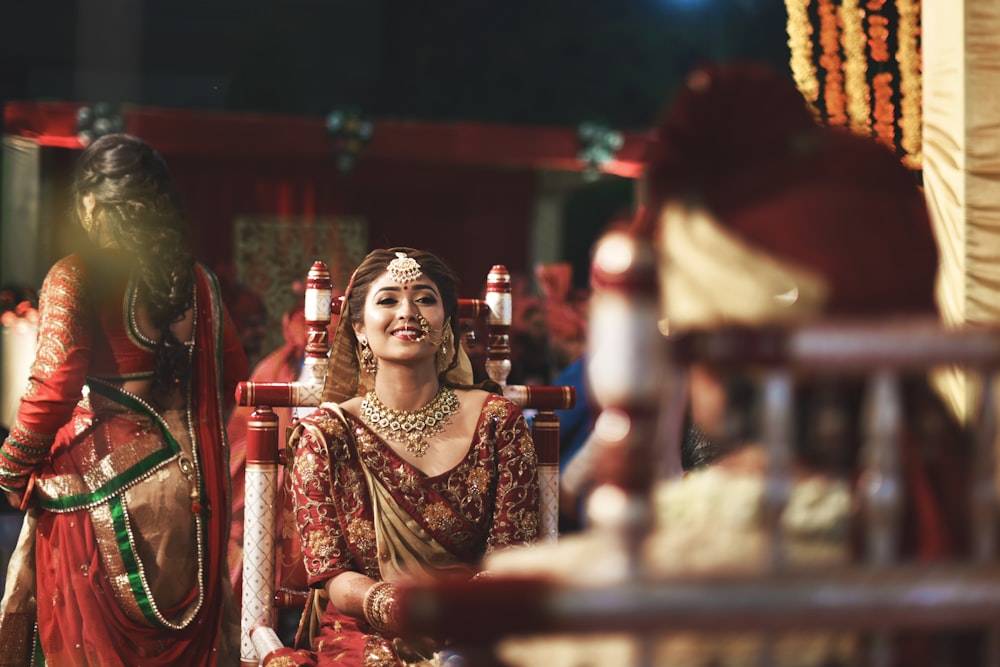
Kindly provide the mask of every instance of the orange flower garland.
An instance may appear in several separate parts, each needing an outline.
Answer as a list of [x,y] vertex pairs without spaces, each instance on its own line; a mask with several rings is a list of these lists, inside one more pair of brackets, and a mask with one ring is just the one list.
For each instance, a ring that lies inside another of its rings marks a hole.
[[834,10],[831,0],[819,0],[820,38],[822,50],[819,63],[825,72],[823,95],[827,121],[836,125],[846,125],[847,120],[842,67],[842,61],[840,55],[840,18]]
[[873,77],[872,85],[874,94],[874,120],[873,129],[877,139],[891,148],[895,148],[895,130],[894,126],[895,114],[895,109],[892,102],[893,88],[893,74],[886,72],[882,72]]
[[788,31],[793,75],[800,91],[824,122],[833,125],[848,126],[857,133],[874,137],[894,150],[908,167],[919,170],[922,162],[922,104],[920,42],[920,0],[785,0],[788,16]]
[[[895,148],[895,109],[893,103],[893,74],[881,70],[872,79],[872,85],[874,101],[873,118],[873,129],[875,137],[890,147]],[[888,44],[889,30],[887,17],[878,13],[883,9],[886,0],[868,0],[866,7],[868,11],[867,22],[868,43],[870,58],[876,63],[888,63],[890,58]]]

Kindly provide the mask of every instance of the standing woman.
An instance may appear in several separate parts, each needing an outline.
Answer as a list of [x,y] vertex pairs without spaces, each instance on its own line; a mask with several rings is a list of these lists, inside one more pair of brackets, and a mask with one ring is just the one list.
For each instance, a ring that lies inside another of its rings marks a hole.
[[223,419],[237,382],[248,374],[246,358],[220,300],[215,276],[195,262],[185,248],[185,220],[164,159],[140,139],[119,133],[95,140],[79,157],[74,188],[75,213],[87,234],[92,247],[59,260],[48,273],[41,290],[39,342],[28,386],[0,455],[0,485],[10,503],[30,509],[26,527],[8,572],[9,583],[0,624],[6,647],[20,646],[32,622],[23,589],[37,586],[37,639],[46,664],[59,666],[194,665],[237,664],[238,624],[226,569],[226,546],[230,527],[228,451]]
[[483,556],[497,548],[534,541],[538,533],[539,492],[535,449],[520,409],[501,395],[472,387],[472,369],[458,339],[456,280],[447,266],[432,253],[406,248],[372,250],[353,274],[333,346],[323,406],[302,422],[292,438],[296,449],[292,474],[296,513],[310,585],[323,590],[330,599],[313,646],[321,665],[387,665],[434,664],[437,646],[406,644],[397,637],[396,584],[476,575]]

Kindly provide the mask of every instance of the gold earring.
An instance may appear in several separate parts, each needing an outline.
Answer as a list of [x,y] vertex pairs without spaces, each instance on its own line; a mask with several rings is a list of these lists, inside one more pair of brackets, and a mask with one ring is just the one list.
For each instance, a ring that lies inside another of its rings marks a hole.
[[444,372],[449,367],[451,360],[449,357],[449,347],[448,345],[451,338],[451,329],[446,327],[441,344],[438,351],[437,368],[439,373]]
[[362,369],[371,375],[375,375],[377,370],[377,361],[373,352],[370,347],[366,338],[361,338],[359,342],[361,346],[360,351],[360,357]]
[[82,225],[86,232],[90,233],[92,229],[93,223],[93,215],[92,210],[87,210],[84,217],[83,216]]

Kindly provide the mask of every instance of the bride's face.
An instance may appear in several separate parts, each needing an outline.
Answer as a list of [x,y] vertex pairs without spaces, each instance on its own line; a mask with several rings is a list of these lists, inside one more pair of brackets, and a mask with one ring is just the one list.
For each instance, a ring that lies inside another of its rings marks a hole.
[[423,274],[415,280],[402,284],[394,280],[388,272],[372,282],[366,297],[362,323],[354,329],[359,336],[366,336],[373,353],[381,360],[400,363],[411,363],[427,360],[432,363],[437,349],[428,333],[441,332],[445,319],[444,309],[438,286]]

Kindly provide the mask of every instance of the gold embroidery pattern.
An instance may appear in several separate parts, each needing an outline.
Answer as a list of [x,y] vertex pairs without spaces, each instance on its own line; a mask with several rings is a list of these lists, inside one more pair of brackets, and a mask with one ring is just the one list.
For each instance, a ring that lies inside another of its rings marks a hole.
[[332,563],[340,560],[345,555],[341,543],[332,529],[335,524],[336,510],[329,492],[329,460],[324,433],[307,426],[298,443],[291,470],[296,522],[299,529],[303,551],[303,559],[307,574],[311,578],[330,572]]
[[484,425],[486,420],[495,424],[505,421],[509,417],[510,411],[510,407],[506,402],[493,400],[487,402],[484,406],[484,414],[485,418]]
[[294,667],[298,664],[295,659],[288,656],[280,656],[271,659],[267,663],[268,667]]
[[92,523],[106,575],[111,584],[114,595],[121,609],[131,620],[144,626],[149,625],[132,591],[128,572],[122,560],[117,540],[110,508],[107,504],[102,504],[95,507],[90,511]]
[[318,410],[311,415],[311,419],[319,430],[326,434],[332,435],[342,439],[345,432],[343,424],[340,419],[329,412],[325,410]]
[[365,428],[357,428],[355,431],[356,440],[359,450],[366,453],[376,451],[380,442],[378,439],[373,433]]
[[380,635],[372,635],[369,639],[364,650],[363,667],[396,667],[398,664],[390,642]]
[[27,477],[33,468],[44,459],[55,436],[54,434],[47,436],[35,433],[24,427],[16,418],[10,429],[9,437],[4,441],[0,458],[0,483],[7,488],[23,488],[26,484]]
[[491,479],[489,473],[480,466],[469,471],[466,477],[466,483],[469,493],[481,495],[488,493]]
[[[376,435],[350,416],[359,455],[401,504],[461,560],[472,562],[498,546],[521,543],[537,539],[538,503],[537,457],[531,437],[518,407],[498,395],[488,398],[467,455],[454,469],[443,475],[427,479],[402,461]],[[368,488],[348,445],[342,421],[320,409],[303,422],[309,425],[300,439],[292,471],[297,523],[301,533],[307,572],[312,580],[350,568],[374,576],[379,573]]]
[[[112,484],[118,478],[144,460],[167,447],[167,443],[158,434],[146,432],[131,442],[121,443],[101,458],[92,448],[96,445],[90,438],[77,442],[78,456],[85,457],[88,463],[81,472],[47,475],[38,479],[38,489],[44,498],[53,499],[81,495],[89,495],[104,487]],[[54,509],[50,511],[74,511],[81,506],[77,505],[60,510]],[[131,484],[137,483],[149,474],[132,480]],[[156,467],[161,467],[168,462],[164,461]]]
[[304,452],[300,455],[296,455],[294,459],[294,467],[304,479],[316,479],[320,473],[320,464],[317,458],[310,452]]
[[355,545],[358,551],[364,553],[376,548],[375,532],[373,523],[360,517],[355,517],[349,522],[347,530],[350,542]]
[[33,395],[40,384],[48,380],[57,369],[64,364],[71,349],[78,344],[82,333],[84,320],[79,311],[84,298],[81,267],[71,258],[65,258],[53,266],[45,280],[40,295],[38,345],[31,371],[32,378],[26,395]]
[[329,534],[323,531],[311,531],[308,535],[306,545],[309,550],[308,552],[314,559],[321,560],[334,555],[335,547],[335,542]]
[[[491,459],[486,444],[477,434],[466,457],[451,471],[440,477],[426,478],[400,459],[372,432],[365,427],[359,429],[358,439],[365,463],[394,495],[401,505],[441,542],[461,559],[470,560],[479,557],[488,524],[488,513],[481,507],[469,506],[463,501],[468,492],[464,483],[469,469]],[[428,523],[425,512],[432,498],[439,494],[443,498],[444,508],[450,508],[451,525],[443,532],[440,527],[441,513],[437,509],[430,512],[437,523]],[[455,514],[455,509],[460,509],[460,514]]]
[[498,401],[489,407],[495,430],[498,465],[495,498],[496,511],[486,549],[487,553],[499,547],[535,541],[538,535],[539,490],[537,472],[537,456],[532,439],[522,415],[508,401]]
[[[82,336],[84,319],[79,312],[84,293],[81,269],[76,258],[68,257],[56,263],[46,277],[40,293],[38,341],[28,383],[23,396],[30,399],[37,394],[39,390],[66,361],[72,349],[78,345]],[[42,433],[28,427],[19,419],[15,419],[0,456],[0,476],[6,488],[24,488],[25,478],[32,468],[43,459],[55,438],[56,431]]]
[[21,420],[15,420],[10,431],[10,438],[15,439],[16,437],[17,444],[30,450],[39,449],[47,450],[53,439],[56,433],[46,434],[40,433],[30,430],[19,421]]
[[455,515],[447,505],[441,502],[431,504],[424,508],[423,515],[426,525],[440,532],[445,532],[454,527],[457,522]]
[[[350,462],[347,430],[339,417],[322,408],[303,421],[304,432],[298,441],[292,469],[296,521],[303,546],[303,558],[309,579],[315,579],[348,569],[360,569],[373,576],[379,573],[374,544],[374,526],[365,502],[364,480]],[[342,528],[341,519],[347,520],[347,528]],[[372,536],[369,544],[367,535]]]

